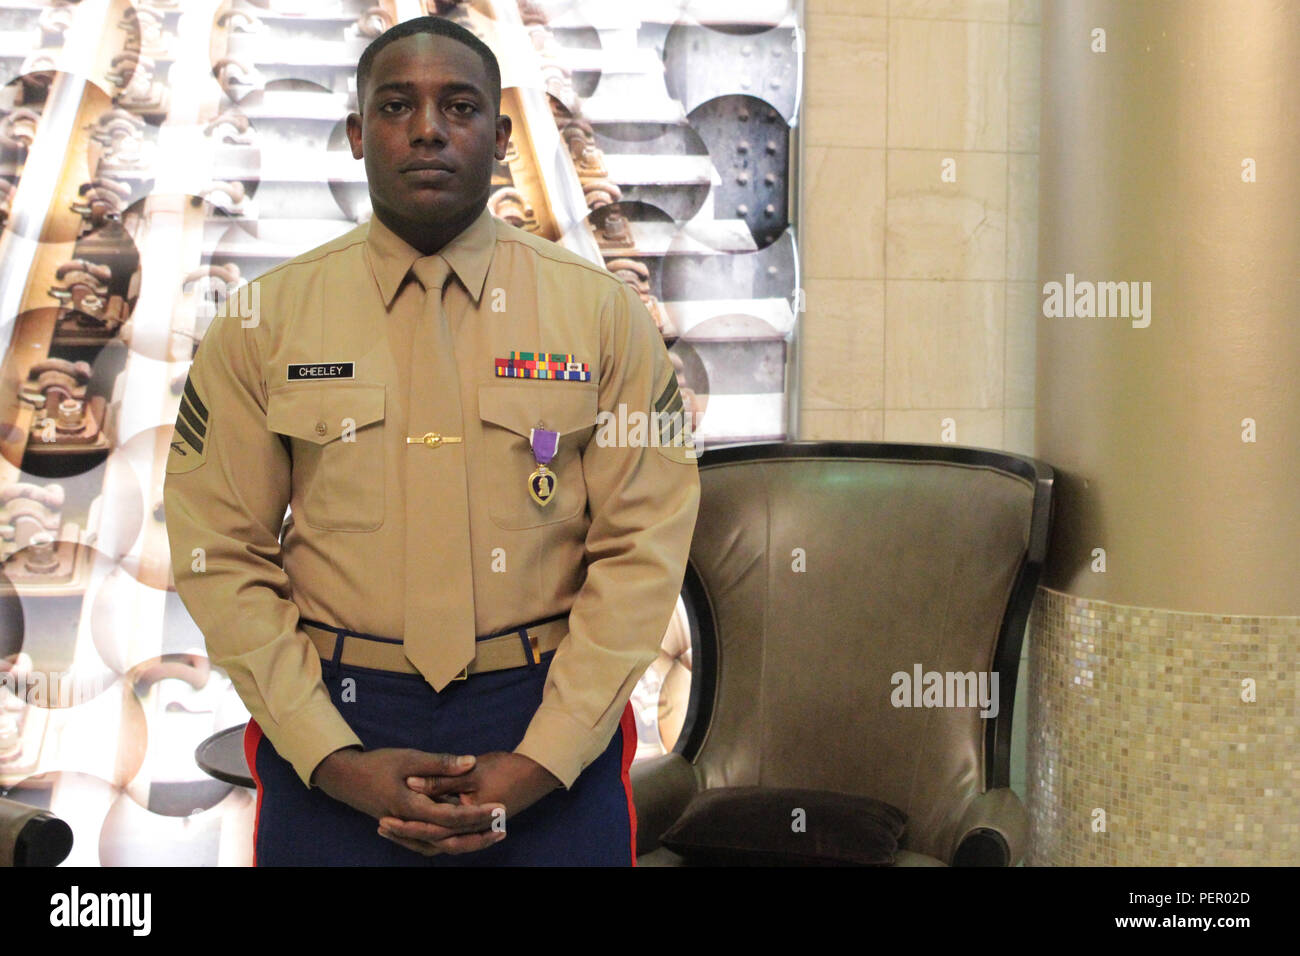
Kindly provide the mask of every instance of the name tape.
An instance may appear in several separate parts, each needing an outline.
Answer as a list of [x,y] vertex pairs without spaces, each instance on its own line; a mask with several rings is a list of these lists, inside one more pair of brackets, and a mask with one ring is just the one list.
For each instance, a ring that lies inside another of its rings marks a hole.
[[326,379],[354,379],[354,362],[338,362],[336,363],[311,363],[287,364],[287,377],[289,381],[296,381]]

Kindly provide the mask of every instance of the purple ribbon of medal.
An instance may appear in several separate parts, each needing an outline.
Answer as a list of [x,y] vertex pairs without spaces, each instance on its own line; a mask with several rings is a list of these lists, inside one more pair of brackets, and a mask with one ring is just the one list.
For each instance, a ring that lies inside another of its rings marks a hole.
[[549,504],[553,499],[557,484],[556,475],[548,469],[548,465],[553,459],[557,451],[559,432],[537,427],[530,429],[529,440],[538,468],[529,475],[529,494],[536,503],[542,506]]

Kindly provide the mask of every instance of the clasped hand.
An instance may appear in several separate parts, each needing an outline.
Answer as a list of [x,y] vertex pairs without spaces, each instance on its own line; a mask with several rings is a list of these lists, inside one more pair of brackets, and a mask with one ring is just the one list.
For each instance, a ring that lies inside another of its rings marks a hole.
[[506,823],[562,783],[532,759],[514,752],[491,752],[474,756],[432,754],[410,749],[388,748],[373,751],[339,750],[325,759],[313,781],[328,794],[379,820],[379,835],[422,855],[469,853],[493,845],[506,837]]

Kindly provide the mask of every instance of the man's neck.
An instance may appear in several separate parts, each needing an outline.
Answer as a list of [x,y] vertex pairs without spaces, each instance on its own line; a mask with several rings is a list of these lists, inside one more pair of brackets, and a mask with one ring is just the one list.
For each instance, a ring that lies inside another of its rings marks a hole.
[[425,256],[436,253],[472,224],[483,211],[485,203],[469,209],[457,219],[425,223],[415,222],[401,217],[386,209],[375,208],[373,214],[393,233]]

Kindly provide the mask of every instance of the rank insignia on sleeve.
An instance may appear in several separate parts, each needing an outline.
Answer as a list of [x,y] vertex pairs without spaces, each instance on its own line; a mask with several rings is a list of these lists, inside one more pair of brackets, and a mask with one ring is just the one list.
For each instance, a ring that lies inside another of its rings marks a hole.
[[497,377],[568,381],[591,381],[591,373],[588,363],[578,361],[571,353],[560,353],[511,351],[508,358],[495,358],[495,373]]
[[670,460],[684,464],[694,461],[698,456],[690,425],[690,414],[684,405],[683,397],[674,374],[661,390],[654,403],[654,420],[658,428],[658,441],[654,442],[662,455]]
[[183,391],[165,469],[166,473],[173,474],[188,472],[205,463],[209,428],[209,410],[200,397],[191,377],[187,378]]

